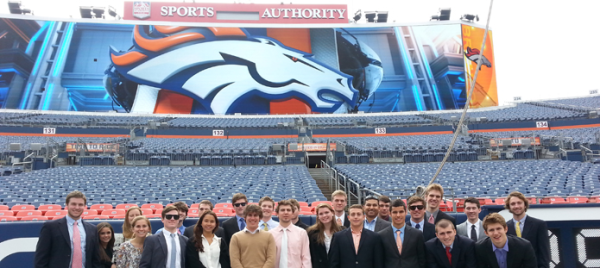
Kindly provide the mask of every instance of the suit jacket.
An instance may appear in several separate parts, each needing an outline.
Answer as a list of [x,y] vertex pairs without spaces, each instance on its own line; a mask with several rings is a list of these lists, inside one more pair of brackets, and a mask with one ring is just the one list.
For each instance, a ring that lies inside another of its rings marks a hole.
[[446,254],[446,251],[441,241],[437,238],[429,240],[425,244],[427,251],[427,268],[476,268],[475,243],[469,238],[464,236],[456,235],[451,251],[452,263],[450,263]]
[[[188,227],[187,226],[183,234],[186,238],[191,239],[194,237],[194,229],[196,226],[196,224],[193,225]],[[216,230],[214,234],[219,237],[222,238],[224,237],[224,231],[222,227],[220,225],[217,230]]]
[[224,231],[223,236],[227,243],[229,245],[232,236],[239,231],[240,231],[236,216],[233,216],[222,223],[222,227]]
[[[435,229],[435,225],[430,223],[426,221],[424,221],[423,231],[422,234],[424,238],[424,241],[428,241],[434,238],[436,238]],[[411,221],[410,223],[410,220],[406,222],[407,225],[413,227]]]
[[402,253],[401,256],[396,245],[395,234],[391,225],[379,232],[382,241],[384,256],[384,268],[394,268],[398,267],[407,268],[424,268],[426,264],[426,251],[423,238],[421,231],[406,225],[404,232],[404,238],[402,242]]
[[374,232],[379,232],[390,226],[392,224],[388,221],[386,221],[378,217],[375,223]]
[[[508,240],[507,240],[509,251],[507,255],[507,267],[512,268],[512,267],[527,268],[536,268],[538,267],[534,250],[530,242],[524,239],[511,235],[507,235]],[[496,256],[493,250],[491,238],[487,237],[483,240],[477,242],[475,248],[477,264],[477,268],[499,268]]]
[[303,229],[306,230],[309,226],[303,222],[301,222],[303,221],[299,219],[298,222],[297,221],[294,225]]
[[[537,261],[538,267],[543,268],[548,268],[550,261],[550,248],[549,241],[547,224],[543,221],[539,219],[527,215],[524,226],[521,231],[522,237],[530,242],[534,250],[537,257]],[[507,234],[510,234],[516,236],[516,231],[514,225],[514,220],[512,219],[507,222],[508,228]]]
[[[191,268],[207,268],[200,262],[199,252],[196,248],[195,243],[195,238],[190,238],[187,242],[185,252],[185,266],[182,267]],[[219,262],[222,268],[230,268],[230,264],[229,251],[228,245],[224,239],[221,239],[220,244],[220,251]]]
[[330,268],[382,268],[382,260],[381,239],[378,234],[363,227],[357,254],[356,252],[350,227],[334,234],[332,240],[328,256],[330,261]]
[[[471,231],[472,230],[467,230],[467,221],[463,223],[458,225],[456,228],[457,234],[460,235],[468,237],[470,236],[468,235]],[[479,235],[477,241],[480,241],[486,238],[488,236],[485,234],[485,230],[483,228],[483,224],[484,223],[480,222],[479,227]]]
[[[141,268],[162,268],[166,267],[166,265],[168,254],[167,241],[163,233],[155,234],[146,238],[144,244],[144,249],[141,258],[139,266]],[[180,245],[180,249],[181,267],[185,267],[185,261],[186,243],[188,239],[181,235],[177,235]]]
[[[39,239],[36,248],[34,263],[34,268],[61,268],[68,267],[72,257],[71,242],[67,225],[66,216],[60,219],[44,222],[40,232]],[[98,268],[102,267],[99,255],[99,244],[97,234],[97,230],[95,226],[82,220],[82,224],[85,230],[86,235],[85,260],[85,268]]]

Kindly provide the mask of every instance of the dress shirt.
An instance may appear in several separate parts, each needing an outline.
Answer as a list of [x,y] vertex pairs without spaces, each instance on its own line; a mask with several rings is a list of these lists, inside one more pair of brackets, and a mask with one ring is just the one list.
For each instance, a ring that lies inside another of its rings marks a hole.
[[472,239],[471,234],[472,226],[475,226],[475,229],[477,236],[476,240],[477,239],[480,237],[481,237],[480,231],[479,229],[481,224],[482,224],[481,220],[477,219],[479,220],[474,224],[471,224],[468,220],[466,221],[467,229],[467,236]]
[[328,253],[330,248],[331,242],[332,237],[328,236],[326,232],[324,232],[324,243],[326,248],[326,252]]
[[526,213],[525,215],[522,219],[518,221],[513,218],[514,225],[515,231],[517,227],[517,222],[520,222],[520,226],[521,234],[522,234],[524,226],[527,216]]
[[240,217],[236,215],[236,217],[235,215],[238,226],[239,230],[242,230],[246,228],[242,228],[240,219],[241,219],[245,222],[244,218],[242,217]]
[[254,234],[258,232],[259,230],[260,232],[260,228],[255,229],[257,230],[251,231],[246,228],[245,227],[242,231],[252,234]]
[[[453,247],[453,243],[448,247],[450,247],[450,251],[452,251]],[[443,242],[442,244],[444,248],[445,251],[447,247],[448,246],[443,245]]]
[[[83,225],[81,218],[77,220],[77,221],[81,242],[80,241],[81,246],[82,260],[82,266],[80,267],[85,267],[86,258],[85,246],[86,248],[86,235],[85,228]],[[67,225],[70,239],[71,248],[71,252],[73,252],[73,228],[75,220],[73,219],[69,216],[66,217],[67,221]],[[70,268],[72,265],[72,261],[71,259],[69,266]]]
[[[279,224],[279,223],[271,218],[266,223],[267,225],[269,230],[275,229]],[[259,229],[263,229],[264,228],[263,224],[264,222],[262,219],[259,223]]]
[[362,229],[356,231],[351,229],[351,232],[355,249],[356,254],[357,253],[359,246],[360,241],[362,233]]
[[[184,235],[182,234],[186,231],[185,230],[186,227],[182,225],[182,226],[178,228],[179,234],[182,235]],[[158,229],[155,233],[156,234],[158,234],[162,232],[164,228],[162,228]]]
[[[422,233],[423,231],[425,220],[426,219],[422,219],[420,222],[416,222],[412,221],[412,218],[410,219],[412,227],[421,231]],[[418,223],[419,227],[419,228],[416,227]]]
[[219,261],[220,255],[221,238],[214,236],[213,239],[212,244],[208,244],[207,239],[202,234],[202,240],[203,248],[204,252],[198,252],[200,260],[203,266],[207,268],[220,268],[221,266]]
[[438,215],[439,209],[437,210],[432,213],[431,213],[428,211],[425,212],[426,214],[424,219],[427,220],[429,219],[432,214],[433,214],[434,220],[436,220]]
[[406,224],[405,224],[400,228],[396,228],[392,223],[393,234],[395,241],[397,238],[397,233],[396,233],[399,229],[401,232],[400,236],[401,240],[401,244],[404,240],[405,230]]
[[[308,268],[312,267],[308,235],[305,230],[292,224],[286,227],[288,240],[288,248],[287,252],[288,268]],[[279,268],[279,261],[281,257],[281,247],[283,235],[283,227],[280,225],[268,231],[273,235],[277,249],[276,251],[275,268]]]
[[176,256],[181,256],[181,254],[180,241],[178,236],[175,232],[175,242],[176,248],[174,249],[170,248],[172,247],[171,239],[171,233],[163,229],[162,233],[165,237],[167,246],[167,261],[166,259],[167,268],[182,268],[181,263],[181,258],[177,258],[176,263],[176,267],[168,267],[168,266],[171,262],[171,252],[172,250],[176,250]]
[[336,222],[338,218],[339,219],[341,220],[341,226],[345,226],[344,225],[346,218],[345,212],[341,215],[343,216],[337,217],[339,216],[335,216],[335,220]]
[[493,250],[495,254],[496,258],[498,262],[499,268],[508,268],[507,265],[507,255],[509,250],[508,245],[508,240],[507,240],[503,248],[498,248],[492,243]]
[[371,222],[367,221],[369,220],[365,218],[364,223],[364,228],[365,228],[371,231],[374,231],[377,219],[377,217],[375,217]]

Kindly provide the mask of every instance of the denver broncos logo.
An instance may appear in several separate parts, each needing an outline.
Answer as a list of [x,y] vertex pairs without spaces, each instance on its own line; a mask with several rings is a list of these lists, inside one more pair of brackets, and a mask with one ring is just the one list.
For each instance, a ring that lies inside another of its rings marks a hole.
[[201,28],[166,26],[135,26],[133,37],[134,46],[128,52],[120,52],[113,48],[109,49],[112,65],[109,69],[128,80],[140,84],[174,91],[189,96],[202,104],[207,111],[217,114],[233,113],[237,105],[253,105],[243,102],[250,97],[255,96],[270,100],[275,100],[296,97],[306,101],[315,112],[334,112],[343,104],[353,107],[358,99],[358,91],[352,87],[352,77],[323,64],[312,58],[310,54],[285,46],[276,40],[266,37],[254,37],[241,28]]
[[465,54],[468,59],[476,63],[480,59],[478,58],[482,57],[482,63],[480,67],[480,71],[481,69],[481,67],[485,65],[486,67],[491,68],[492,66],[491,62],[484,56],[482,55],[481,54],[480,50],[476,48],[473,48],[467,47],[467,51]]

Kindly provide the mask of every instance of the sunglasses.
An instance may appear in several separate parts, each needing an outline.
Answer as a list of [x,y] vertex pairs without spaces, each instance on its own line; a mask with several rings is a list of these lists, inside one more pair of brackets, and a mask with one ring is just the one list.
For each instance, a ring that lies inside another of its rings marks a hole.
[[242,203],[238,203],[232,204],[236,207],[245,206],[248,204],[244,202]]
[[171,219],[178,220],[179,220],[180,216],[178,215],[174,215],[168,214],[170,215],[165,215],[165,218],[168,220],[173,220]]
[[411,210],[415,210],[419,209],[417,210],[422,210],[424,209],[424,205],[417,205],[413,206],[410,206],[409,209]]

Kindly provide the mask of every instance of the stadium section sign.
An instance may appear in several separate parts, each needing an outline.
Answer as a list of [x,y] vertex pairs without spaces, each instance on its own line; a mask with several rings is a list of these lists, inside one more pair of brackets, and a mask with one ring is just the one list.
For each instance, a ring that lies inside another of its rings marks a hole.
[[275,23],[290,24],[299,23],[303,24],[310,23],[348,23],[347,5],[297,5],[291,4],[287,5],[263,4],[229,4],[207,3],[184,3],[162,2],[138,1],[129,1],[124,3],[124,20],[143,20],[173,22],[208,22],[213,23],[217,22],[232,23]]

